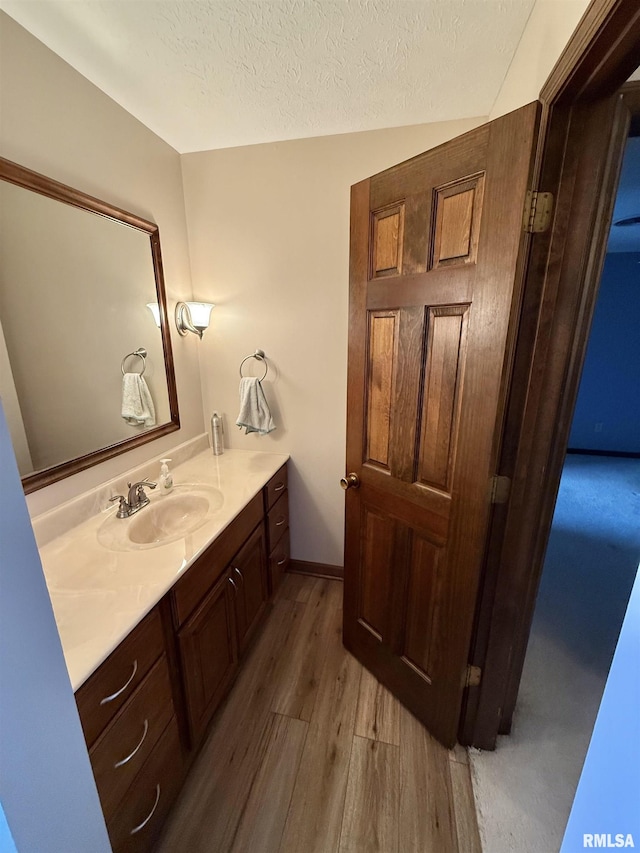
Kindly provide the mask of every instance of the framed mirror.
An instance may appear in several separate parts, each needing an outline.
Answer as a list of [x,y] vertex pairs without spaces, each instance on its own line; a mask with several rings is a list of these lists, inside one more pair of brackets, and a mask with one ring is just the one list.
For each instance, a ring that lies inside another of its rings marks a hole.
[[0,157],[0,391],[24,487],[28,493],[180,428],[178,402],[169,331],[158,227],[152,223]]

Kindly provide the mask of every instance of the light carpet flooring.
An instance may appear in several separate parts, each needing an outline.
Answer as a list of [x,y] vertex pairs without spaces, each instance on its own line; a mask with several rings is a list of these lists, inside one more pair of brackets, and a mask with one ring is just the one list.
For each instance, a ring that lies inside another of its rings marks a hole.
[[274,606],[192,769],[158,848],[163,853],[350,853],[480,853],[479,841],[466,751],[459,747],[449,753],[341,646],[342,582],[287,574],[275,599]]
[[496,752],[472,752],[470,758],[483,853],[555,853],[559,850],[640,557],[640,460],[568,454],[564,468],[511,735],[499,739]]

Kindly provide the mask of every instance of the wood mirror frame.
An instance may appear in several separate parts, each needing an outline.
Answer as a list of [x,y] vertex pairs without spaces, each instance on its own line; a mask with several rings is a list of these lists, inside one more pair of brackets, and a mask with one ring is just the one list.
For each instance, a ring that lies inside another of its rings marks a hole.
[[0,179],[85,211],[116,221],[147,234],[149,239],[160,317],[160,329],[164,359],[170,418],[168,422],[148,429],[144,432],[27,475],[22,478],[24,490],[27,494],[175,431],[180,428],[177,392],[169,328],[160,244],[159,230],[157,225],[94,197],[21,166],[4,158],[0,158]]

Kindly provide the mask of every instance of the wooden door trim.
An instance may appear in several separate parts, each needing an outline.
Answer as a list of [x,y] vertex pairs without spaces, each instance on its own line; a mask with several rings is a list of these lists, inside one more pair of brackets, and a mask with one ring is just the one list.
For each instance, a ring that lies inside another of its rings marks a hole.
[[640,28],[640,11],[635,0],[594,0],[587,9],[540,92],[540,100],[551,107],[566,104],[572,105],[582,100],[591,100],[612,95],[622,86],[638,65],[637,47]]
[[555,193],[556,207],[551,231],[533,237],[499,472],[511,476],[513,483],[509,504],[495,510],[487,551],[487,559],[470,660],[484,672],[480,686],[468,690],[458,732],[461,742],[492,750],[498,734],[510,730],[552,518],[606,245],[606,239],[632,100],[640,86],[624,86],[629,105],[621,104],[618,90],[640,61],[630,48],[640,43],[640,8],[635,0],[593,0],[541,92],[543,113],[536,188]]

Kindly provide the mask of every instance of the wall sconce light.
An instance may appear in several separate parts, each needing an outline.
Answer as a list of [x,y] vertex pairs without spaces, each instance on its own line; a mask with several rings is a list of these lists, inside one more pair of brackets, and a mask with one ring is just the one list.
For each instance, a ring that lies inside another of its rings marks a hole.
[[210,320],[210,314],[215,304],[199,302],[177,302],[175,312],[175,317],[177,329],[181,336],[185,336],[188,332],[192,332],[198,335],[202,339],[204,330],[208,328]]
[[161,324],[160,317],[159,306],[157,302],[153,303],[147,303],[146,307],[148,308],[153,316],[156,325],[159,329]]

